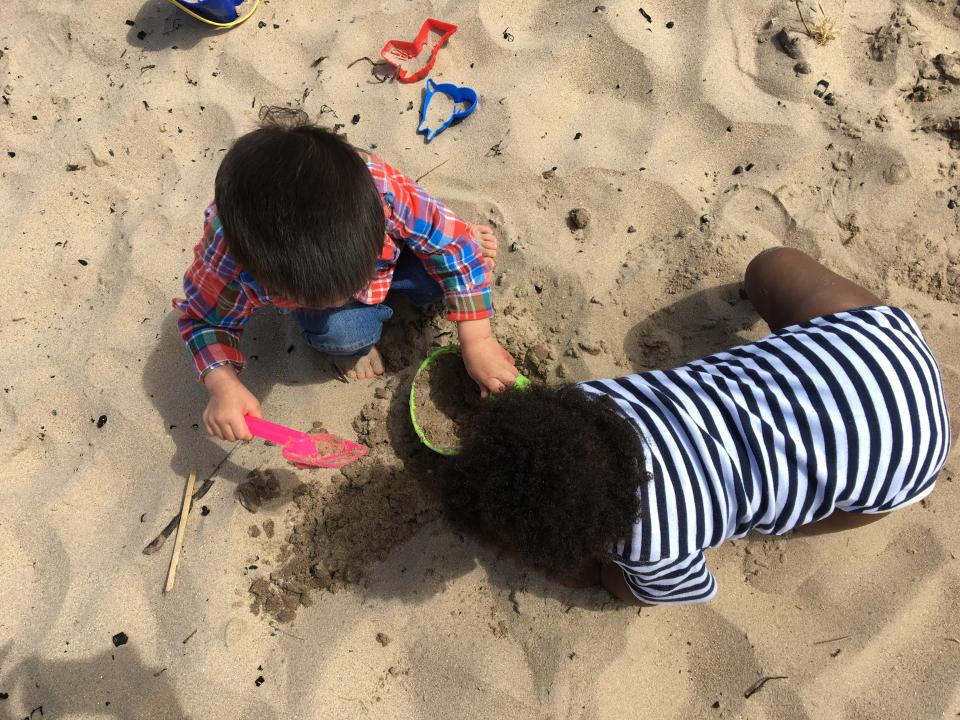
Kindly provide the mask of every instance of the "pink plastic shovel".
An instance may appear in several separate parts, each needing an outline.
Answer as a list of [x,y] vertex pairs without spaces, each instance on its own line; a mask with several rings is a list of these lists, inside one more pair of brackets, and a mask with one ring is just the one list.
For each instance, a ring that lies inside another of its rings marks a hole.
[[247,414],[245,420],[250,431],[253,435],[281,446],[283,458],[300,468],[310,467],[339,468],[362,457],[368,452],[369,448],[361,444],[355,443],[331,434],[309,434],[252,416]]

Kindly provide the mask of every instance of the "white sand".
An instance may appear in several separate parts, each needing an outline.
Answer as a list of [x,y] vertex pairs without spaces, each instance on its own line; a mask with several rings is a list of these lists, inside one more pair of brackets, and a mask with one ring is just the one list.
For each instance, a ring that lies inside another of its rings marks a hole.
[[[581,357],[570,370],[598,376],[682,360],[764,332],[734,286],[750,256],[772,244],[802,248],[916,315],[935,350],[954,398],[960,388],[960,211],[947,207],[957,197],[960,154],[942,134],[918,131],[926,122],[960,115],[959,87],[948,80],[920,79],[930,100],[907,99],[928,59],[960,46],[956,0],[907,2],[880,61],[871,57],[871,34],[887,23],[896,4],[887,0],[824,1],[840,25],[837,41],[805,50],[813,73],[803,76],[770,38],[779,28],[801,29],[793,2],[643,2],[650,24],[632,3],[549,0],[460,2],[269,2],[240,28],[214,35],[160,0],[137,3],[8,0],[0,6],[0,217],[6,290],[0,297],[0,688],[3,717],[115,718],[938,718],[960,714],[960,580],[956,452],[929,500],[853,534],[814,539],[749,539],[710,553],[721,594],[707,606],[641,611],[617,607],[600,592],[569,592],[463,541],[438,520],[428,524],[345,591],[314,594],[315,604],[278,629],[248,611],[250,580],[274,567],[292,521],[289,494],[252,517],[232,493],[250,467],[285,467],[276,450],[255,444],[236,451],[203,502],[210,515],[191,517],[175,592],[161,595],[171,544],[149,558],[139,552],[175,511],[190,467],[207,476],[226,452],[195,427],[205,400],[178,339],[169,305],[196,242],[218,162],[234,136],[253,128],[261,104],[298,104],[416,177],[445,161],[423,184],[472,220],[498,220],[506,275],[496,301],[539,311],[529,286],[536,277],[575,289],[562,305],[589,342],[604,340],[608,351]],[[256,357],[245,377],[270,417],[303,427],[320,418],[331,431],[352,437],[351,421],[377,385],[342,385],[299,339],[293,324],[265,311],[249,327],[244,350]],[[482,98],[477,113],[427,146],[415,133],[423,85],[377,84],[367,62],[389,38],[410,38],[430,15],[461,25],[439,57],[433,78],[475,86]],[[249,538],[246,527],[270,516],[278,525],[275,539]],[[565,219],[574,206],[590,210],[591,225],[573,234]],[[786,675],[746,700],[743,691],[764,675]],[[830,107],[812,93],[823,77],[837,102]],[[121,630],[131,639],[116,649],[109,639]]]

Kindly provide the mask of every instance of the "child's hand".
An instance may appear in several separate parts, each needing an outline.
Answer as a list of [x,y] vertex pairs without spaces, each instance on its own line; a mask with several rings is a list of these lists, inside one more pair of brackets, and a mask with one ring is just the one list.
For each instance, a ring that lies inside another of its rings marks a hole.
[[232,366],[226,365],[211,370],[204,378],[204,384],[209,393],[210,398],[202,417],[206,429],[209,435],[231,442],[252,440],[252,436],[244,419],[247,414],[260,418],[262,414],[260,403],[238,378]]
[[493,336],[489,320],[460,321],[458,327],[464,363],[469,375],[480,385],[481,397],[486,398],[490,392],[498,393],[514,385],[517,375],[514,359],[498,342]]

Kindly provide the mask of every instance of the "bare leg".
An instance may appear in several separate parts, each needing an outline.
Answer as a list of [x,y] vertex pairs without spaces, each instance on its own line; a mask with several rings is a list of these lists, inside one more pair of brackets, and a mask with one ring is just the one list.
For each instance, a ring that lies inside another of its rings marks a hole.
[[601,571],[601,582],[605,589],[614,597],[622,602],[632,605],[645,606],[648,604],[639,600],[630,590],[624,577],[623,570],[614,563],[610,562],[604,564]]
[[745,271],[744,286],[747,295],[761,316],[773,331],[820,316],[868,306],[881,304],[881,300],[869,291],[853,282],[834,273],[802,251],[783,247],[769,249],[758,254],[750,263]]
[[836,509],[832,514],[817,522],[797,528],[797,532],[806,535],[817,535],[837,533],[871,524],[884,518],[889,513],[848,513]]
[[[866,289],[828,269],[802,251],[783,247],[764,250],[750,262],[745,273],[744,285],[747,295],[761,316],[773,331],[821,316],[853,309],[881,304],[880,299]],[[800,533],[813,535],[840,532],[869,524],[881,519],[886,514],[867,514],[836,511],[826,518],[798,529]]]

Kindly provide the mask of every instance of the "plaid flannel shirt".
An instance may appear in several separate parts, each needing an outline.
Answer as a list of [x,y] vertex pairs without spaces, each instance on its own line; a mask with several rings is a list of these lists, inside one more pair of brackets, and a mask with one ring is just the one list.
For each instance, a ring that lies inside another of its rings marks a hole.
[[[422,260],[427,271],[443,287],[447,316],[452,322],[487,318],[492,315],[491,291],[481,253],[468,224],[401,172],[372,155],[361,153],[382,197],[386,223],[385,243],[371,282],[354,296],[357,301],[370,305],[382,304],[389,291],[397,261],[403,248],[408,248]],[[213,368],[230,363],[240,371],[245,363],[239,345],[244,326],[255,309],[268,305],[289,311],[298,305],[274,297],[239,266],[228,251],[215,203],[206,208],[203,237],[195,249],[195,259],[184,275],[183,283],[185,298],[173,299],[173,306],[182,312],[179,322],[180,333],[192,356],[200,379]]]

